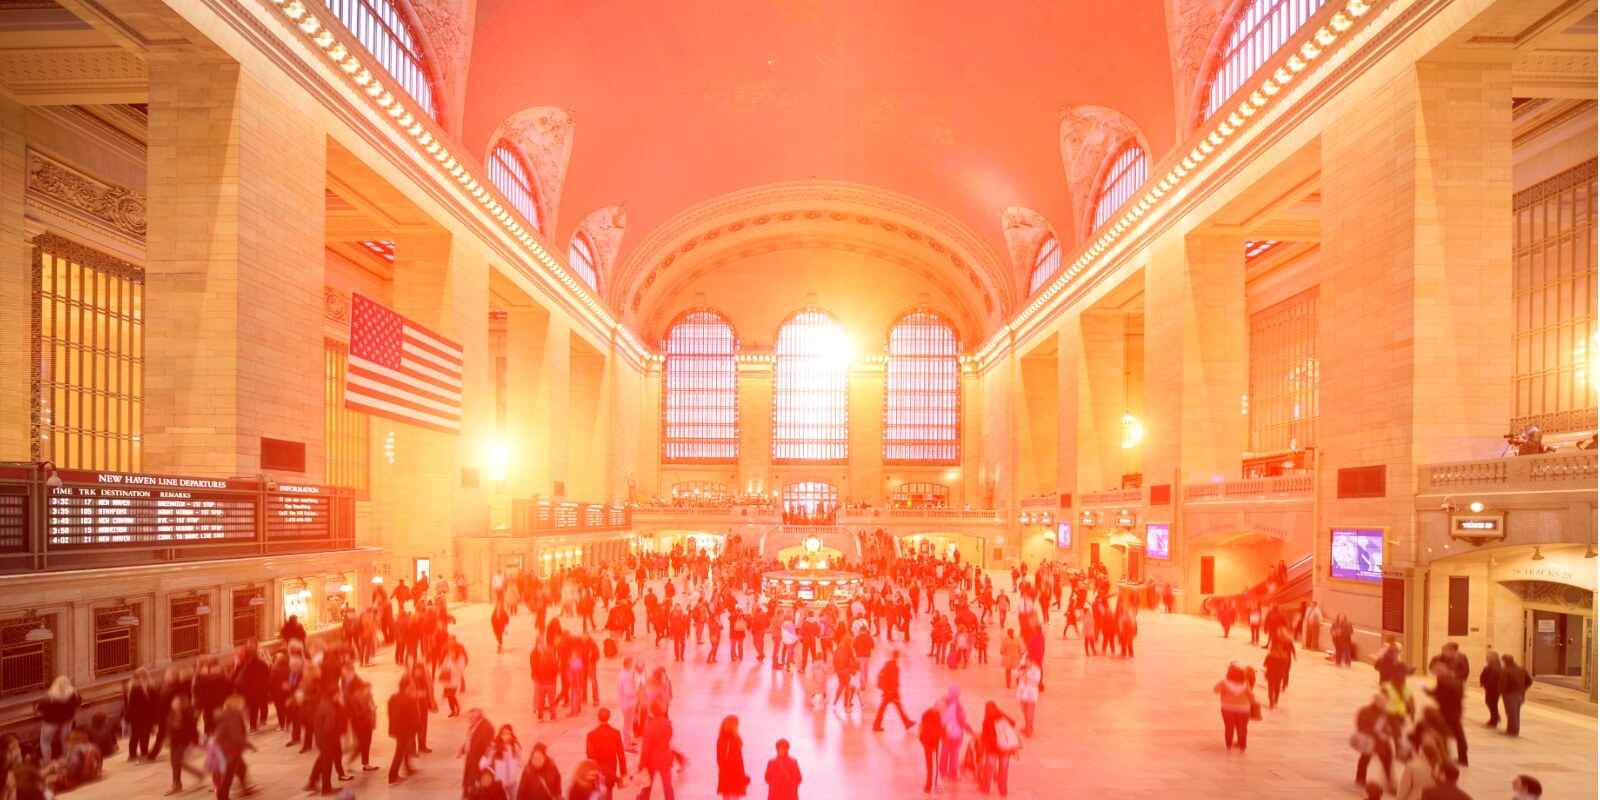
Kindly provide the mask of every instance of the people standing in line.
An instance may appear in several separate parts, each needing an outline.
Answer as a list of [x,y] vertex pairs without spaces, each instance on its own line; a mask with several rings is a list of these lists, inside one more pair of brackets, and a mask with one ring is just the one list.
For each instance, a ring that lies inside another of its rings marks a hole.
[[880,704],[873,725],[872,731],[880,732],[884,730],[882,726],[885,711],[892,704],[899,715],[904,726],[909,730],[914,724],[903,708],[900,692],[900,651],[896,648],[880,670],[877,679],[877,685],[880,692]]
[[1502,676],[1500,694],[1505,709],[1506,725],[1504,735],[1511,737],[1520,736],[1520,721],[1521,709],[1526,697],[1527,690],[1531,687],[1533,681],[1529,673],[1522,666],[1518,665],[1511,654],[1501,654]]
[[1225,744],[1230,751],[1235,745],[1235,739],[1241,753],[1245,752],[1248,738],[1248,728],[1256,703],[1252,690],[1247,682],[1244,670],[1236,664],[1230,664],[1224,678],[1215,685],[1214,692],[1220,695],[1221,714],[1223,719]]
[[1031,660],[1027,660],[1015,671],[1016,695],[1023,714],[1024,726],[1021,732],[1024,737],[1031,737],[1035,729],[1035,716],[1039,695],[1042,673],[1037,664]]
[[531,748],[526,765],[518,779],[518,791],[514,800],[563,800],[562,785],[559,770],[549,756],[546,745],[542,743],[535,743]]
[[790,745],[787,739],[779,738],[775,744],[776,756],[768,762],[765,773],[765,781],[768,786],[768,800],[799,800],[798,791],[803,778],[798,762],[789,755]]
[[990,701],[986,704],[979,737],[981,765],[979,771],[980,790],[986,794],[993,779],[1002,798],[1008,796],[1009,777],[1009,763],[1021,746],[1014,720],[1001,711],[997,703]]
[[[610,800],[620,777],[627,774],[625,739],[629,737],[609,724],[610,718],[609,709],[602,707],[597,710],[597,726],[587,734],[585,745],[586,757],[593,762],[603,778],[603,793],[605,800]],[[623,713],[624,730],[631,728],[628,713]]]
[[1502,662],[1499,655],[1491,649],[1486,652],[1485,664],[1479,675],[1479,684],[1484,693],[1485,703],[1489,712],[1489,720],[1484,727],[1497,728],[1500,721],[1500,696],[1503,679]]
[[414,774],[416,770],[411,765],[410,758],[414,751],[417,736],[419,709],[409,675],[401,677],[397,690],[387,701],[388,735],[395,740],[395,748],[388,774],[389,784],[399,784],[403,779],[401,772],[402,767],[409,773]]
[[141,668],[136,670],[131,678],[126,682],[123,697],[125,719],[128,725],[128,759],[130,763],[149,759],[149,751],[150,737],[160,713],[160,695],[157,687],[151,683],[147,669]]
[[717,794],[725,800],[744,796],[751,781],[746,771],[742,751],[742,740],[738,733],[738,716],[730,715],[724,718],[720,726],[716,744],[716,762],[718,770]]

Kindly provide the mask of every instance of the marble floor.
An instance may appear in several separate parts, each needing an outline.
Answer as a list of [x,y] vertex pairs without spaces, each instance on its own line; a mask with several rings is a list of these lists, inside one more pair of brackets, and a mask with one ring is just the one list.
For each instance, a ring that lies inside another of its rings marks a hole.
[[[1059,640],[1059,619],[1053,619],[1037,736],[1027,742],[1011,772],[1011,796],[1022,798],[1333,798],[1362,796],[1353,781],[1355,755],[1347,746],[1355,708],[1372,696],[1376,677],[1369,666],[1340,671],[1317,656],[1296,663],[1282,705],[1251,726],[1248,755],[1224,750],[1214,685],[1230,660],[1259,665],[1262,651],[1236,639],[1223,640],[1215,626],[1200,618],[1143,614],[1135,659],[1084,657],[1079,639]],[[885,733],[871,733],[871,715],[839,710],[812,712],[803,704],[803,681],[756,663],[752,649],[742,663],[723,662],[672,664],[667,642],[658,650],[641,638],[622,652],[667,666],[676,690],[672,712],[677,746],[691,761],[676,787],[681,798],[715,797],[714,743],[718,722],[727,714],[739,714],[754,798],[766,795],[760,776],[777,737],[788,737],[805,776],[803,798],[920,797],[923,758],[914,736],[891,724]],[[1479,799],[1509,797],[1511,777],[1524,772],[1542,779],[1548,798],[1596,797],[1596,717],[1547,707],[1527,707],[1521,739],[1509,739],[1480,727],[1487,716],[1480,697],[1469,696],[1468,729],[1472,767],[1464,771],[1462,787]],[[552,723],[534,723],[527,666],[530,617],[514,617],[505,653],[494,653],[487,606],[458,608],[458,634],[473,652],[464,706],[483,708],[493,722],[514,724],[524,744],[546,742],[565,778],[582,754],[584,733],[593,726],[593,713]],[[976,724],[989,698],[1014,714],[1017,707],[997,663],[950,672],[925,658],[928,631],[924,618],[915,628],[904,671],[904,701],[914,718],[952,683],[962,685],[968,713]],[[423,771],[398,786],[387,786],[384,771],[362,773],[346,784],[359,798],[456,797],[463,763],[456,757],[465,720],[433,716],[428,737],[434,752],[416,760]],[[313,759],[284,748],[285,734],[258,733],[250,767],[265,799],[298,798]],[[160,796],[168,784],[166,764],[130,765],[118,758],[109,760],[106,779],[71,793],[78,800],[122,800]],[[376,687],[380,708],[399,677],[390,664],[363,671]],[[373,762],[386,765],[392,750],[381,717]],[[619,658],[601,665],[602,697],[611,699]],[[977,786],[967,781],[947,787],[947,797],[978,796]],[[205,798],[207,789],[193,787],[182,796]]]

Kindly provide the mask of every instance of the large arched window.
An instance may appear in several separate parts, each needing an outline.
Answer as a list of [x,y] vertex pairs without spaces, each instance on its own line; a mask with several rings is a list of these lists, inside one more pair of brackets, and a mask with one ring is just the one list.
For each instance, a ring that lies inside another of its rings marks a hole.
[[941,316],[929,311],[915,311],[904,316],[891,330],[888,343],[889,355],[886,383],[883,453],[885,462],[899,464],[949,464],[958,461],[959,435],[959,382],[958,343],[955,331]]
[[588,236],[581,230],[573,235],[569,248],[569,265],[574,272],[592,288],[598,289],[597,271],[595,266],[596,260],[594,247]]
[[1111,219],[1120,208],[1131,199],[1147,179],[1149,168],[1148,156],[1136,140],[1130,139],[1117,152],[1099,185],[1095,198],[1094,213],[1090,230],[1097,229]]
[[522,216],[540,232],[544,233],[544,223],[536,179],[523,157],[508,142],[502,141],[495,146],[489,157],[488,171],[491,182]]
[[773,406],[773,458],[776,463],[815,462],[843,463],[848,457],[848,371],[850,363],[850,346],[842,326],[825,311],[809,309],[792,316],[781,328],[777,338]]
[[1060,242],[1054,234],[1049,234],[1040,244],[1036,252],[1030,282],[1030,294],[1044,286],[1060,267],[1061,261],[1061,253]]
[[415,35],[393,0],[326,0],[328,7],[357,40],[421,107],[436,119],[440,116],[433,95],[433,91]]
[[1208,117],[1218,111],[1226,100],[1230,97],[1321,8],[1326,0],[1249,0],[1232,24],[1227,40],[1214,61],[1214,68],[1210,76],[1205,112]]
[[696,309],[685,314],[670,328],[665,342],[663,459],[670,462],[730,462],[738,459],[737,373],[735,361],[736,340],[733,329],[722,315],[708,309]]

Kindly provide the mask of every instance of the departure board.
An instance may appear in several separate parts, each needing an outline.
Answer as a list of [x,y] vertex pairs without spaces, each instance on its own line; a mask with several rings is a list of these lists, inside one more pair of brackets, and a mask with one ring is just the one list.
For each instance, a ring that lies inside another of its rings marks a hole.
[[21,552],[27,549],[28,519],[28,506],[29,498],[26,485],[0,485],[0,552]]
[[333,497],[323,487],[313,486],[279,484],[276,492],[268,494],[266,519],[267,539],[272,540],[316,538],[323,539],[331,536]]
[[63,486],[49,490],[48,517],[48,544],[52,548],[115,546],[167,546],[200,542],[245,542],[255,540],[259,497],[257,484],[221,480],[112,473],[62,472]]

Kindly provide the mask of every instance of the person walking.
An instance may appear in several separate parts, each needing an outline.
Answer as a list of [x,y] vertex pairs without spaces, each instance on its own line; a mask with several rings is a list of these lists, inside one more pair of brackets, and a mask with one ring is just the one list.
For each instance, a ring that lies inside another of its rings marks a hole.
[[1009,763],[1014,755],[1020,748],[1020,742],[1014,721],[1001,711],[997,703],[990,701],[986,704],[979,737],[981,765],[979,772],[980,790],[987,794],[992,780],[996,783],[1000,797],[1008,796]]
[[172,783],[165,795],[176,795],[183,791],[181,776],[185,770],[201,778],[203,773],[187,763],[188,751],[199,742],[198,720],[189,704],[187,694],[179,693],[171,699],[165,725],[169,742],[169,755]]
[[1014,629],[1007,628],[1003,639],[1000,645],[1001,665],[1006,675],[1006,687],[1011,689],[1014,672],[1022,665],[1023,643],[1017,636]]
[[641,800],[648,800],[655,785],[660,783],[664,800],[674,800],[675,796],[672,784],[672,768],[674,761],[672,746],[673,728],[666,716],[666,707],[654,702],[649,708],[649,718],[644,730],[638,768],[640,772],[646,773],[647,785],[640,795]]
[[1336,666],[1350,668],[1354,657],[1353,626],[1344,614],[1340,613],[1336,618],[1330,629],[1330,633],[1334,646],[1334,659]]
[[151,755],[149,750],[150,736],[156,726],[160,711],[160,696],[158,688],[151,683],[147,669],[139,668],[126,683],[124,689],[124,717],[128,724],[128,759],[130,763],[149,759]]
[[377,723],[377,711],[370,684],[363,681],[353,686],[346,704],[350,728],[356,743],[352,755],[359,755],[362,771],[376,771],[379,767],[370,763],[371,744]]
[[1224,724],[1225,746],[1231,750],[1237,740],[1240,753],[1245,752],[1247,744],[1248,726],[1257,704],[1252,690],[1246,681],[1245,672],[1236,664],[1230,664],[1224,678],[1215,685],[1214,692],[1220,695],[1221,711]]
[[[486,755],[499,744],[500,737],[496,733],[493,725],[486,717],[481,709],[473,708],[467,712],[468,727],[462,744],[456,756],[463,758],[463,771],[461,782],[463,793],[468,792],[477,780],[477,774],[488,767],[483,763]],[[508,796],[514,797],[515,793],[508,788]],[[516,754],[520,760],[520,745]],[[511,739],[515,743],[514,732]]]
[[518,779],[518,792],[513,800],[563,800],[561,776],[558,769],[549,756],[546,745],[542,743],[535,743],[531,749],[526,766]]
[[1376,756],[1383,770],[1382,786],[1388,789],[1393,787],[1393,762],[1395,750],[1387,721],[1387,698],[1382,694],[1376,694],[1370,703],[1358,710],[1355,721],[1355,730],[1351,738],[1351,745],[1360,755],[1357,765],[1356,783],[1365,788],[1370,762]]
[[1016,670],[1016,695],[1023,714],[1024,726],[1021,732],[1024,737],[1032,737],[1035,726],[1035,714],[1039,697],[1039,690],[1042,677],[1042,673],[1037,664],[1029,660]]
[[1468,766],[1467,744],[1463,723],[1464,688],[1463,681],[1457,677],[1457,672],[1452,665],[1441,663],[1431,664],[1435,679],[1435,686],[1431,689],[1426,690],[1435,701],[1438,711],[1449,731],[1455,739],[1457,751],[1456,763],[1461,766]]
[[[523,753],[521,745],[511,725],[501,725],[492,742],[475,761],[472,756],[476,749],[473,735],[469,734],[468,743],[464,750],[467,773],[484,772],[491,774],[507,798],[516,798],[523,766],[522,761]],[[476,712],[481,720],[482,714],[475,709],[469,715]],[[486,719],[482,727],[488,728]]]
[[[585,745],[586,757],[595,763],[597,769],[603,777],[603,795],[606,800],[610,800],[620,777],[627,774],[626,753],[623,734],[610,724],[610,710],[603,707],[597,710],[597,726],[587,734]],[[624,728],[631,727],[628,716],[624,714]]]
[[1317,601],[1311,601],[1301,617],[1301,625],[1303,629],[1303,647],[1309,652],[1314,653],[1320,649],[1321,624],[1323,618]]
[[1268,692],[1269,708],[1276,708],[1278,700],[1288,683],[1292,661],[1297,657],[1292,639],[1287,629],[1280,627],[1269,632],[1269,650],[1264,663],[1264,669]]
[[765,773],[765,781],[768,785],[768,800],[799,800],[798,791],[803,778],[798,762],[789,755],[790,745],[787,739],[779,738],[775,744],[776,756],[768,762]]
[[342,729],[333,693],[321,692],[312,715],[311,735],[318,752],[304,791],[309,793],[334,794],[331,782],[334,762],[342,759],[340,744]]
[[510,614],[503,602],[497,602],[490,619],[491,625],[497,644],[497,652],[503,652],[503,640],[510,621]]
[[1500,721],[1500,698],[1503,679],[1502,660],[1494,650],[1490,649],[1486,654],[1485,664],[1479,675],[1479,684],[1484,693],[1486,705],[1489,711],[1489,720],[1484,727],[1497,728]]
[[408,773],[415,774],[415,769],[411,766],[410,758],[414,750],[419,723],[418,718],[420,712],[409,676],[402,676],[396,692],[387,700],[388,735],[395,740],[395,750],[388,773],[389,784],[398,784],[404,779],[400,772],[403,766]]
[[939,750],[944,741],[943,717],[939,705],[933,705],[923,712],[918,729],[918,739],[923,749],[925,760],[925,776],[924,795],[932,794],[941,779],[937,764],[939,757]]
[[247,796],[255,793],[256,788],[250,785],[248,778],[248,767],[243,758],[244,751],[256,749],[249,741],[247,717],[251,714],[246,699],[238,694],[228,698],[215,717],[216,730],[212,741],[223,758],[224,765],[221,778],[216,788],[217,800],[228,800],[235,779],[240,783],[242,794]]
[[746,771],[742,751],[742,740],[738,733],[738,716],[730,715],[724,718],[720,726],[716,746],[716,760],[718,771],[717,794],[724,799],[744,797],[751,781]]
[[1500,692],[1505,711],[1506,723],[1505,736],[1516,737],[1520,735],[1520,712],[1526,697],[1527,690],[1531,687],[1533,681],[1529,673],[1521,666],[1517,664],[1511,654],[1501,654],[1502,676]]
[[940,711],[944,740],[940,746],[940,771],[946,780],[954,780],[958,775],[961,747],[964,736],[976,733],[969,723],[960,701],[961,687],[951,684],[941,702]]
[[875,717],[872,730],[876,732],[883,732],[883,718],[888,707],[893,704],[904,726],[909,730],[914,724],[903,708],[900,692],[900,651],[896,649],[891,651],[890,657],[881,668],[877,678],[877,685],[880,692],[880,705]]
[[43,762],[48,763],[63,753],[65,739],[73,730],[77,712],[82,705],[81,697],[67,676],[61,674],[53,680],[44,698],[37,703],[37,710],[41,720],[39,745]]

